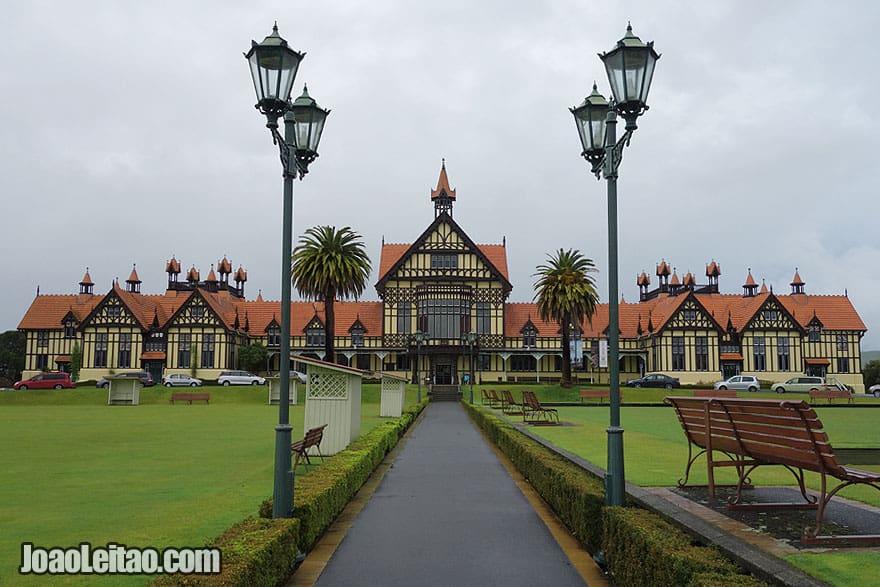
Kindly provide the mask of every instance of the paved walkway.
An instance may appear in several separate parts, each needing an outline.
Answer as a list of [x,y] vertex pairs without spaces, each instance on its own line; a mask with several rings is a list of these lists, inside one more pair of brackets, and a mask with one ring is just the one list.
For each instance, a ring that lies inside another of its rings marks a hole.
[[583,580],[532,506],[457,402],[431,403],[388,472],[349,530],[317,581],[316,585],[506,585],[584,585]]

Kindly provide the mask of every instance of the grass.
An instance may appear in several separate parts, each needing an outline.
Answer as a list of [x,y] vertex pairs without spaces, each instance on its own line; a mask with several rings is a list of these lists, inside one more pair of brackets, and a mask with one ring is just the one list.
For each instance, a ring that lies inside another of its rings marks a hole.
[[[45,583],[45,578],[17,575],[22,541],[42,546],[74,546],[83,541],[102,546],[110,542],[132,546],[201,546],[237,521],[256,513],[261,501],[272,494],[275,431],[278,409],[266,405],[266,387],[204,387],[211,392],[211,404],[169,404],[170,389],[158,387],[143,389],[139,406],[106,406],[107,391],[91,388],[57,391],[0,392],[0,467],[4,480],[0,485],[0,584],[36,585]],[[361,432],[380,424],[378,385],[365,385],[363,392]],[[66,577],[57,579],[60,584],[144,585],[151,577]],[[294,436],[302,433],[304,406],[290,407]],[[408,390],[408,403],[415,403],[415,388]]]

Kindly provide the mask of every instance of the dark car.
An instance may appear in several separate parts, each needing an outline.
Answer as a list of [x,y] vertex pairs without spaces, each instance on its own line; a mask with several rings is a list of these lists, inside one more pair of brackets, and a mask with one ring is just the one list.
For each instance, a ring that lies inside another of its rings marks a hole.
[[661,373],[654,374],[648,374],[640,378],[626,381],[626,386],[631,387],[645,387],[664,388],[668,389],[680,387],[680,382],[678,378],[674,378]]
[[[140,379],[143,386],[147,387],[155,385],[155,382],[150,374],[144,371],[138,371],[134,372],[124,372],[109,376],[115,378],[136,378]],[[106,377],[101,377],[96,383],[96,387],[108,389],[110,382]]]

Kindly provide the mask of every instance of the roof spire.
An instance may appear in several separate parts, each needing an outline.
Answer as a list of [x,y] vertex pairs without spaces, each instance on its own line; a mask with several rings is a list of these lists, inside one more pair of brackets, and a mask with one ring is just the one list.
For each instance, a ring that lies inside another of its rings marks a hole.
[[431,199],[434,203],[435,207],[435,217],[444,212],[451,216],[453,203],[456,198],[456,191],[450,187],[445,165],[445,158],[442,159],[441,169],[436,189],[431,190]]

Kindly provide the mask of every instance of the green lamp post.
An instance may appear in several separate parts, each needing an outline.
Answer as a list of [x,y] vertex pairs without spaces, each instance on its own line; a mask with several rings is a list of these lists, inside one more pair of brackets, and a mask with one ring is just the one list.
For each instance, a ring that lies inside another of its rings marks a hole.
[[417,364],[416,368],[417,380],[417,402],[421,404],[421,385],[422,381],[421,372],[421,353],[422,345],[428,338],[427,333],[420,330],[417,330],[414,336],[417,346]]
[[[293,51],[279,34],[276,23],[271,34],[260,43],[252,42],[252,48],[244,55],[249,64],[257,99],[256,107],[266,118],[274,143],[278,145],[283,171],[283,190],[281,276],[281,311],[279,363],[279,383],[280,387],[279,418],[276,430],[273,506],[273,518],[288,518],[293,516],[293,472],[291,464],[291,427],[289,421],[290,335],[291,276],[290,259],[292,245],[293,179],[298,176],[300,181],[308,171],[309,164],[318,156],[317,149],[329,110],[321,109],[306,91],[291,104],[290,95],[299,64],[305,54]],[[284,138],[278,131],[278,118],[284,116]]]
[[[653,41],[646,44],[633,34],[631,25],[627,25],[626,34],[610,52],[600,54],[612,89],[613,99],[610,104],[598,91],[595,83],[592,92],[581,105],[570,109],[574,117],[582,147],[582,155],[591,165],[591,170],[598,178],[605,177],[607,184],[608,232],[609,325],[608,329],[610,401],[610,424],[608,428],[607,471],[605,479],[606,505],[623,505],[625,492],[623,429],[620,425],[619,322],[617,207],[617,178],[624,147],[629,145],[632,134],[637,128],[636,119],[649,108],[646,102],[656,63],[660,56],[653,48]],[[618,142],[616,135],[616,118],[619,113],[626,121],[625,133]]]

